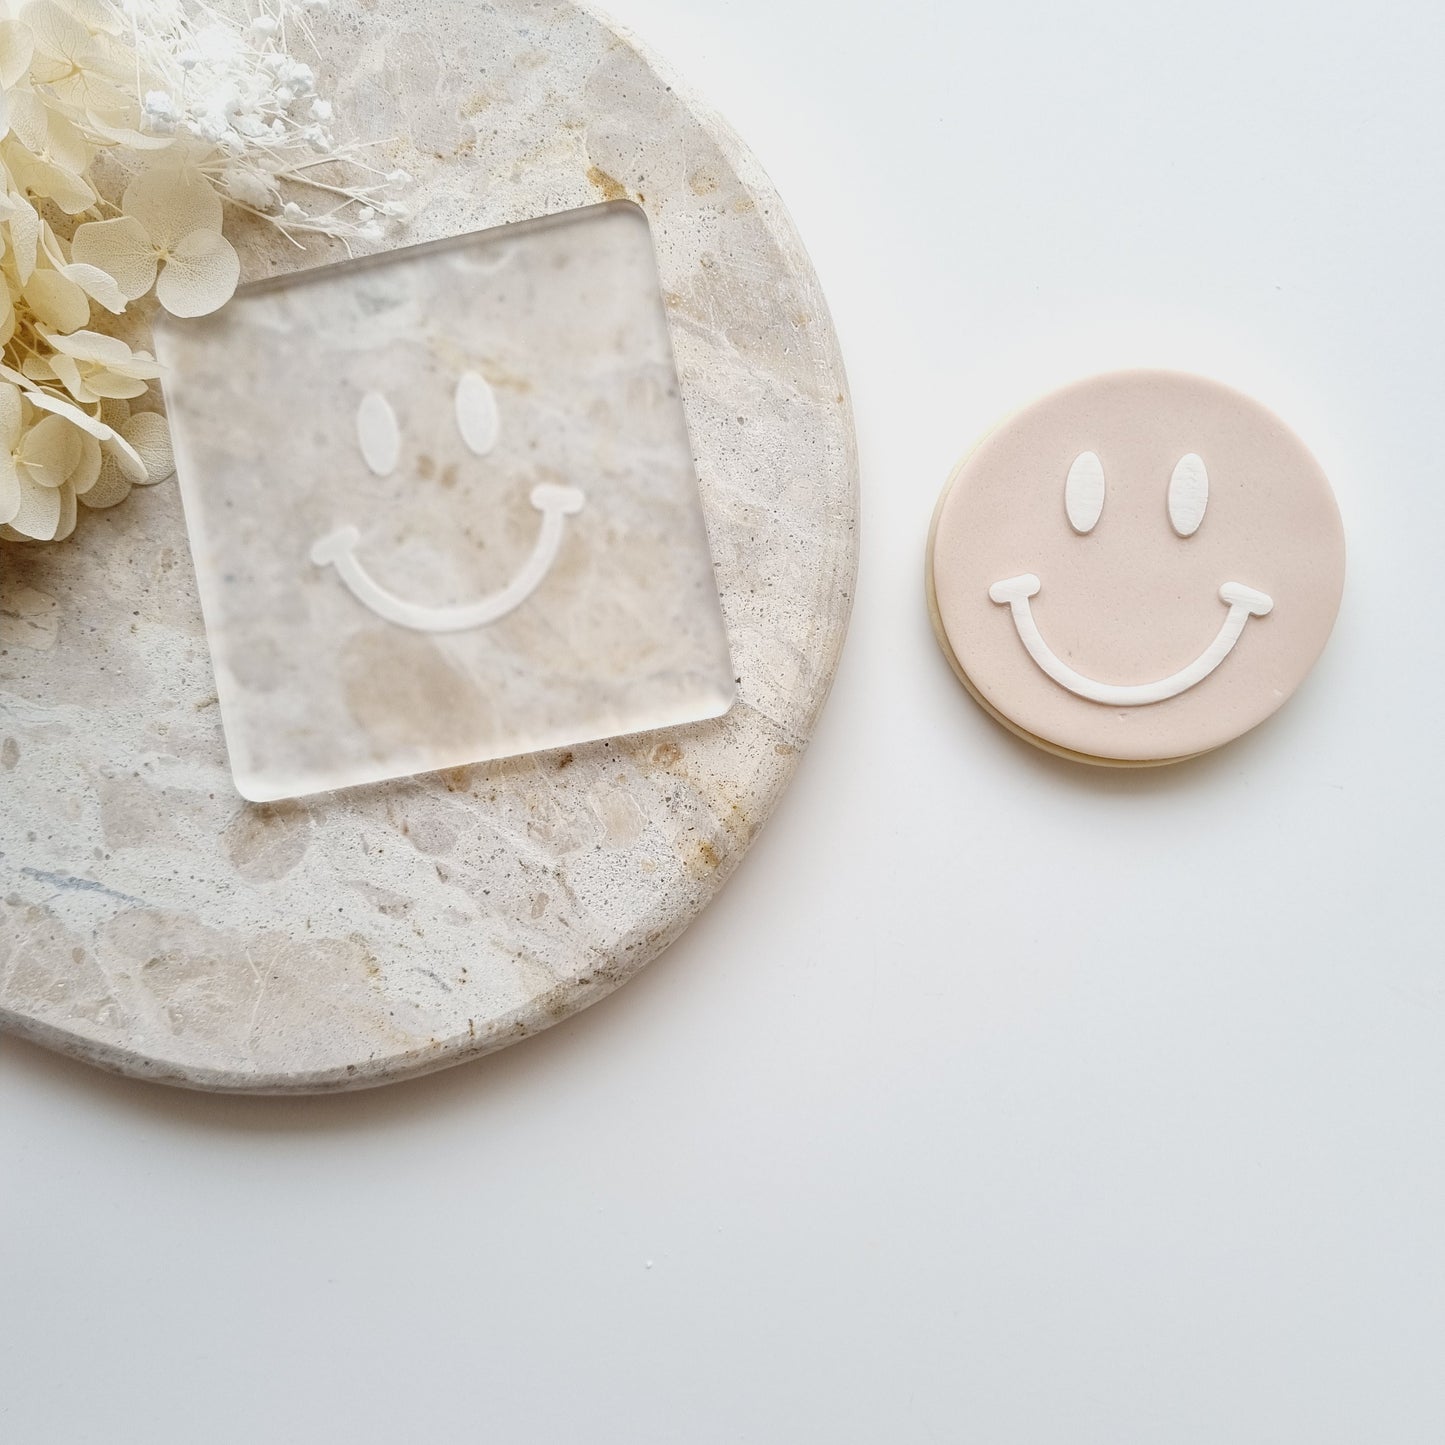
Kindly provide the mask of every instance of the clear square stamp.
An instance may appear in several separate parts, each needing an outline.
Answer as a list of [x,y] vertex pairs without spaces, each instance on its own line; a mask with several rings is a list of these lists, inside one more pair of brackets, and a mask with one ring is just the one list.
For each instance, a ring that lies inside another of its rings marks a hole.
[[243,287],[220,313],[156,328],[177,465],[233,776],[244,798],[267,801],[708,719],[728,710],[735,686],[647,221],[638,207],[616,202]]

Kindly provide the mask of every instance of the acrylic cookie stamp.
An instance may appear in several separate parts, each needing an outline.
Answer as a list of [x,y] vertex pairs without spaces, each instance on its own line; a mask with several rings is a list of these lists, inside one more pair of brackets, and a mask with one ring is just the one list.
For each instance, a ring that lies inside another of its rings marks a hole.
[[616,202],[247,286],[217,314],[158,328],[180,483],[228,752],[238,790],[253,802],[292,797],[704,720],[728,711],[735,684],[648,223],[638,207]]
[[1175,761],[1222,745],[1272,715],[1312,668],[1332,628],[1343,586],[1344,548],[1340,518],[1327,480],[1302,442],[1259,404],[1215,382],[1177,373],[1130,372],[1092,378],[1043,399],[1000,426],[958,467],[940,499],[928,547],[929,600],[939,641],[970,692],[1002,723],[1042,747],[1087,761],[1127,766]]

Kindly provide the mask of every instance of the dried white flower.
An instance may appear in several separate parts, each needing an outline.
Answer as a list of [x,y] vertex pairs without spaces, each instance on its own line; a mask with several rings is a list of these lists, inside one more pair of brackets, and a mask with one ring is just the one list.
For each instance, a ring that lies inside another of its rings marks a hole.
[[[225,303],[239,280],[239,260],[222,231],[228,202],[291,237],[308,232],[374,244],[385,238],[382,223],[407,213],[392,191],[411,180],[402,170],[383,174],[332,136],[333,106],[318,90],[315,71],[288,50],[289,34],[307,34],[304,13],[325,8],[327,0],[254,0],[251,18],[236,22],[205,0],[0,0],[0,511],[0,539],[59,540],[74,528],[78,504],[97,509],[117,504],[133,486],[162,480],[172,469],[165,419],[153,409],[131,412],[160,370],[152,354],[97,327],[149,293],[176,316],[200,316]],[[118,207],[98,190],[92,164],[103,151],[120,157],[130,175]]]
[[129,399],[146,394],[149,381],[160,375],[160,367],[147,351],[134,352],[123,340],[87,330],[80,330],[67,335],[50,338],[57,353],[49,361],[56,374],[76,402],[93,403],[106,399]]
[[142,110],[146,127],[160,134],[170,135],[174,134],[179,118],[177,108],[169,93],[161,90],[150,90],[145,93],[142,104]]
[[121,205],[122,215],[112,220],[86,223],[76,230],[72,244],[72,257],[109,273],[126,296],[133,299],[146,294],[154,284],[157,299],[175,316],[198,316],[219,308],[233,293],[239,274],[239,260],[233,248],[221,233],[223,204],[207,178],[195,169],[165,167],[143,173],[127,187]]

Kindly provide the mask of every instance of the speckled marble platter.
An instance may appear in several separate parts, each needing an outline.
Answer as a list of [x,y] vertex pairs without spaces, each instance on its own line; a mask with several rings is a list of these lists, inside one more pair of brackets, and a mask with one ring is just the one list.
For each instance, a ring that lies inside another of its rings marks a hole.
[[[165,483],[85,520],[73,541],[0,555],[0,1027],[120,1072],[201,1089],[296,1093],[373,1085],[457,1063],[537,1032],[615,989],[675,938],[729,876],[791,777],[828,690],[847,622],[856,560],[856,456],[843,370],[824,302],[802,247],[767,180],[736,140],[627,37],[567,0],[346,0],[325,15],[316,30],[339,110],[357,137],[387,137],[387,161],[412,173],[417,214],[403,245],[624,196],[643,206],[652,228],[739,693],[734,709],[717,721],[275,805],[244,804],[231,784],[177,487]],[[334,259],[254,236],[240,238],[247,279]]]

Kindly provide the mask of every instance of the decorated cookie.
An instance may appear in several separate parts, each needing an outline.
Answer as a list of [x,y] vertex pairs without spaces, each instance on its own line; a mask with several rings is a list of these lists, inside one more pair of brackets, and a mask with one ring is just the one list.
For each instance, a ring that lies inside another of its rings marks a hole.
[[1181,373],[1133,371],[1090,378],[1040,400],[998,427],[957,467],[939,502],[927,551],[930,606],[941,645],[969,690],[999,721],[1043,748],[1091,762],[1140,766],[1179,760],[1221,746],[1268,718],[1294,692],[1318,658],[1334,623],[1343,586],[1344,548],[1340,517],[1327,479],[1303,443],[1274,415],[1243,395],[1214,382]]

